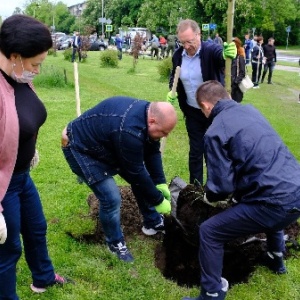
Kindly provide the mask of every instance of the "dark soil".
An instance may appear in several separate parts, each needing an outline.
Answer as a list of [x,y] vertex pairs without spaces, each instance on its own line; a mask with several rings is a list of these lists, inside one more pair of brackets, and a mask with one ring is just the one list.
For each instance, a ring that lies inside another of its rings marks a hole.
[[[155,253],[155,264],[165,277],[176,282],[180,285],[190,286],[198,286],[200,277],[200,269],[198,261],[198,224],[215,214],[225,209],[226,206],[215,208],[209,206],[201,201],[203,194],[202,189],[192,185],[188,185],[180,191],[177,201],[172,203],[172,215],[165,218],[166,233],[153,237],[163,242],[157,245]],[[234,241],[226,245],[223,266],[223,276],[232,284],[246,282],[257,265],[259,265],[260,259],[265,250],[265,242],[261,241],[265,236],[263,234],[254,236],[255,241],[243,244],[249,237],[244,237]],[[138,235],[143,239],[149,238],[142,234],[141,230],[142,224],[142,219],[140,214],[133,194],[130,187],[125,186],[119,188],[122,196],[121,217],[122,228],[127,242],[134,236]],[[86,242],[91,242],[104,243],[104,237],[101,225],[98,220],[98,215],[99,207],[97,198],[92,193],[87,200],[90,210],[89,214],[91,218],[95,219],[96,225],[94,234],[81,236],[79,239]],[[297,248],[292,242],[297,239],[299,234],[299,226],[297,222],[284,230],[291,240],[291,242],[287,242],[287,257],[291,256],[294,251],[290,251],[290,248]]]

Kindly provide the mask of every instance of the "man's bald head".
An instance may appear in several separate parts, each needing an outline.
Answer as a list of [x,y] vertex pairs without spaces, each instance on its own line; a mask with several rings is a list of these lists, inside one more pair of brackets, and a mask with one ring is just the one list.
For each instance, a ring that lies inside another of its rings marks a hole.
[[148,130],[150,137],[156,140],[166,136],[173,130],[177,122],[177,114],[175,109],[170,103],[166,102],[152,102],[149,107],[148,118]]

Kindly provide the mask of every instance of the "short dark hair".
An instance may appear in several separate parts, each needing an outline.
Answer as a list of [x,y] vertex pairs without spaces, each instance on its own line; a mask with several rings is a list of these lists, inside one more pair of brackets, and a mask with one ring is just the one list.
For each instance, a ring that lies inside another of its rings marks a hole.
[[25,15],[17,14],[11,16],[4,20],[0,29],[0,51],[9,59],[11,54],[14,53],[20,54],[23,58],[30,58],[49,50],[52,46],[52,41],[51,34],[49,30],[46,25],[32,17]]
[[215,105],[219,100],[224,99],[231,99],[230,95],[228,93],[221,83],[215,80],[210,80],[205,82],[199,86],[196,92],[196,99],[198,104],[200,105],[200,103],[205,101],[211,103]]

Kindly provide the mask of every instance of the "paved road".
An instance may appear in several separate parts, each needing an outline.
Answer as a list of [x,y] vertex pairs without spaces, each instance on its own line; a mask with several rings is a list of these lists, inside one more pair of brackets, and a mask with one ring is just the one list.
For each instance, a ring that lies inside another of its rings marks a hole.
[[297,62],[299,62],[300,58],[300,56],[294,55],[289,55],[287,51],[281,50],[276,50],[277,54],[277,60],[280,61]]

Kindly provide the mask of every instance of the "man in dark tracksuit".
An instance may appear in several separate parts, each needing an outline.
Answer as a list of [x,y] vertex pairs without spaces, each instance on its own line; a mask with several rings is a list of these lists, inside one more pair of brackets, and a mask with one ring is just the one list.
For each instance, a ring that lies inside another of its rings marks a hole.
[[[300,215],[300,166],[296,159],[287,148],[279,136],[260,112],[251,105],[241,105],[232,100],[222,85],[216,81],[208,81],[198,88],[197,95],[197,100],[205,116],[211,120],[211,124],[204,137],[204,146],[208,175],[205,190],[205,201],[212,206],[217,201],[226,199],[232,194],[236,204],[202,223],[199,230],[199,253],[201,269],[201,294],[197,300],[224,300],[229,284],[222,276],[224,244],[239,237],[261,233],[265,233],[267,237],[267,251],[263,263],[275,273],[280,274],[287,273],[283,260],[283,255],[285,248],[283,229],[298,219]],[[183,298],[187,300],[192,298]]]
[[[172,89],[174,78],[175,70],[177,66],[181,66],[180,77],[178,83],[177,90],[179,105],[184,115],[186,127],[189,139],[190,150],[189,153],[189,161],[190,183],[198,182],[203,185],[203,143],[202,139],[204,135],[209,123],[203,114],[195,99],[195,93],[200,84],[208,80],[216,80],[224,85],[224,72],[225,64],[224,55],[229,54],[224,52],[223,46],[213,43],[205,42],[201,42],[201,35],[199,26],[194,20],[182,20],[177,27],[177,35],[182,46],[176,50],[172,58],[173,68],[170,77],[169,84],[169,88]],[[228,48],[233,47],[225,50],[235,51],[232,56],[227,56],[234,59],[236,55],[236,48],[234,43],[228,45]],[[173,102],[175,99],[170,96],[170,91],[167,96],[168,101]]]
[[272,84],[272,74],[275,67],[276,61],[277,61],[276,56],[276,50],[274,44],[275,40],[273,38],[269,38],[268,40],[268,44],[264,45],[263,48],[264,56],[266,59],[266,63],[265,61],[264,68],[261,83],[263,83],[265,77],[268,71],[269,71],[268,76],[268,84]]

